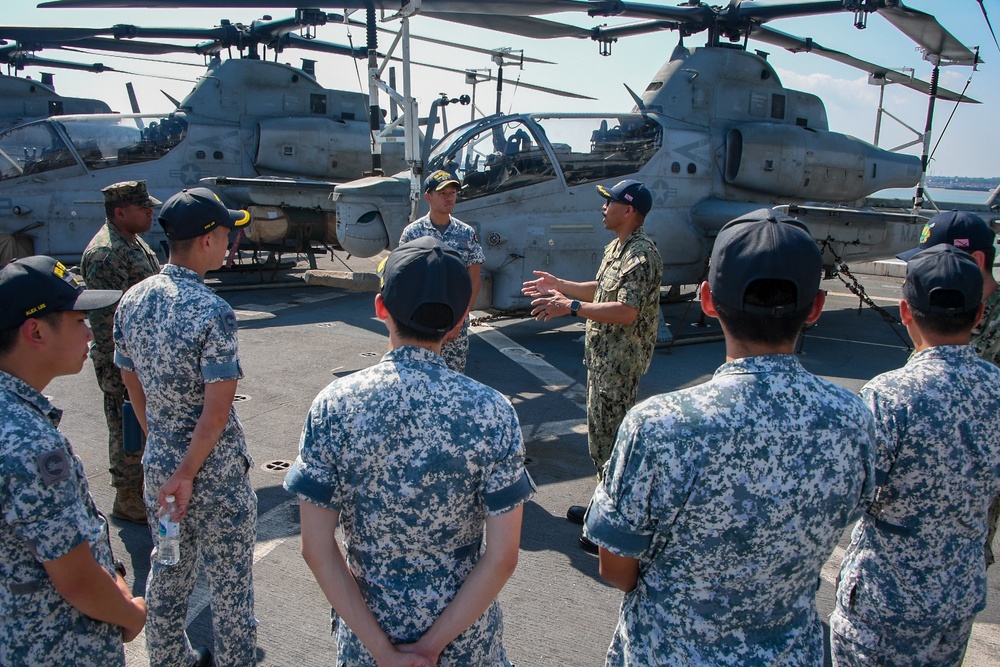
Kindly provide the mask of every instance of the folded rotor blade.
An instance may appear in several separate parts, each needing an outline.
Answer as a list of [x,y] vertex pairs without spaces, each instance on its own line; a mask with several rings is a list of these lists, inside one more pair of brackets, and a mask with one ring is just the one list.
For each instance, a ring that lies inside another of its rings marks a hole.
[[286,48],[294,48],[338,55],[344,55],[355,58],[364,58],[367,54],[367,50],[362,47],[352,47],[314,39],[307,39],[292,33],[287,33],[267,44],[267,47],[280,51]]
[[441,20],[537,39],[545,39],[569,37],[584,39],[590,39],[592,34],[590,29],[533,17],[519,16],[506,16],[491,14],[456,13],[426,11],[426,16]]
[[[122,40],[106,38],[91,38],[83,40],[74,41],[71,45],[74,49],[79,49],[147,55],[161,55],[171,53],[187,53],[202,55],[217,53],[222,47],[212,41],[197,45],[189,45],[171,44],[138,40]],[[51,48],[59,48],[55,44]]]
[[761,23],[778,18],[787,18],[834,13],[846,11],[844,0],[817,0],[810,2],[801,2],[765,3],[748,0],[736,3],[735,10],[736,15],[743,19],[751,19]]
[[933,15],[905,7],[900,2],[898,6],[881,8],[877,12],[899,30],[919,45],[928,59],[936,57],[941,59],[941,64],[976,65],[977,61],[976,55],[946,30]]
[[[481,0],[422,0],[420,13],[438,11],[456,13],[483,14],[486,10],[491,15],[511,15],[530,16],[541,14],[586,10],[587,3],[582,0],[505,0],[485,2]],[[188,0],[52,0],[40,3],[37,7],[46,8],[189,8],[195,7],[216,8],[301,8],[302,0],[205,0],[192,2]],[[365,9],[370,6],[391,12],[400,10],[401,0],[336,0],[335,6],[344,9]]]
[[615,39],[639,34],[643,34],[665,30],[678,30],[682,24],[676,22],[660,20],[652,20],[614,26],[604,26],[598,27],[593,30],[593,38],[597,40],[606,39]]
[[29,27],[0,26],[0,39],[8,39],[14,41],[28,42],[49,41],[72,41],[102,35],[113,35],[117,33],[115,27],[107,28],[63,28]]
[[[845,53],[824,47],[810,39],[804,39],[761,25],[751,34],[751,38],[784,48],[794,53],[810,52],[863,71],[875,77],[884,79],[888,82],[899,84],[927,95],[930,95],[930,84],[901,72],[856,58]],[[943,88],[938,87],[937,97],[940,99],[958,102],[979,103],[978,101]]]
[[[575,99],[592,100],[597,99],[592,97],[580,94],[523,82],[506,80],[508,86],[517,86],[563,97]],[[411,61],[411,64],[423,67],[465,75],[469,72],[466,70],[421,62]],[[394,57],[389,59],[395,61],[400,61],[400,59]]]

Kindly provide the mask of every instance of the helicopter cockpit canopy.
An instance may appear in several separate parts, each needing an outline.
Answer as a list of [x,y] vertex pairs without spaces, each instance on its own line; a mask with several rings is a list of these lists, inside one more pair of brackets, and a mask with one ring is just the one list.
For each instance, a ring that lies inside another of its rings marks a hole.
[[72,168],[80,172],[101,169],[157,159],[166,154],[183,140],[187,133],[188,123],[182,116],[173,114],[165,117],[157,115],[142,116],[113,114],[53,117],[14,127],[0,134],[0,179],[10,179],[62,169]]
[[663,129],[654,119],[638,114],[615,115],[579,114],[554,116],[538,114],[509,117],[488,117],[462,126],[444,136],[429,155],[428,172],[443,169],[453,172],[463,183],[459,199],[467,200],[537,184],[554,179],[562,179],[568,187],[639,172],[662,145]]

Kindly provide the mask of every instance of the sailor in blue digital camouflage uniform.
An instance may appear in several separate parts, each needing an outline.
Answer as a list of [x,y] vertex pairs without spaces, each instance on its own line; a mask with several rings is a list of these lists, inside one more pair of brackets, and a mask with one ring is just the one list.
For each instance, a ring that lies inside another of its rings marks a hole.
[[[517,564],[523,505],[534,493],[534,485],[524,466],[524,446],[517,417],[509,401],[498,392],[447,368],[439,352],[444,335],[462,322],[472,287],[459,253],[428,237],[399,246],[383,263],[381,292],[375,297],[375,313],[388,327],[391,349],[377,365],[333,382],[316,397],[303,428],[299,455],[285,480],[285,488],[301,497],[302,554],[332,606],[339,666],[427,665],[493,667],[508,665],[502,639],[502,615],[496,598]],[[343,527],[347,561],[334,535],[338,523]]]
[[[481,287],[481,266],[485,261],[485,256],[475,231],[471,226],[450,215],[456,204],[460,183],[449,171],[439,170],[429,175],[424,182],[424,197],[430,206],[428,214],[410,224],[404,229],[399,241],[400,245],[421,237],[429,236],[456,250],[466,265],[472,288],[468,309],[473,307]],[[468,334],[469,319],[467,313],[458,336],[443,344],[441,352],[449,368],[464,374],[468,356],[469,346]]]
[[[993,275],[994,263],[996,256],[996,237],[992,229],[980,216],[965,211],[948,211],[937,214],[929,220],[922,230],[918,247],[897,255],[899,259],[906,261],[922,250],[944,243],[963,250],[978,264],[983,278],[983,294],[984,312],[979,322],[972,330],[971,344],[980,357],[1000,368],[1000,286]],[[988,533],[984,547],[987,569],[996,561],[992,547],[1000,515],[1000,494],[991,502],[988,521]]]
[[818,289],[823,265],[817,245],[798,222],[765,209],[728,223],[719,233],[712,253],[708,281],[699,288],[704,313],[718,319],[725,335],[726,361],[705,384],[650,398],[631,409],[620,428],[610,460],[586,514],[585,532],[600,548],[601,577],[626,592],[606,665],[735,665],[815,667],[823,666],[823,631],[814,600],[821,570],[845,529],[872,499],[874,418],[857,396],[807,372],[792,353],[802,325],[819,319],[826,295]]
[[149,610],[146,638],[151,667],[171,667],[212,664],[212,653],[204,648],[193,650],[184,628],[191,590],[200,574],[210,583],[215,666],[245,667],[256,663],[256,629],[251,560],[256,536],[256,499],[248,475],[252,462],[240,422],[232,405],[238,381],[243,375],[238,355],[237,322],[232,308],[204,285],[204,275],[222,265],[227,251],[229,230],[248,223],[248,212],[230,210],[207,188],[193,188],[174,195],[162,207],[159,218],[169,242],[169,262],[160,273],[134,286],[120,302],[115,318],[115,358],[148,441],[143,459],[147,514],[152,527],[167,495],[175,495],[181,542],[179,564],[167,567],[153,560],[146,591]]
[[836,608],[830,619],[833,662],[837,667],[953,667],[961,666],[975,615],[986,606],[987,584],[983,551],[989,502],[1000,492],[1000,369],[979,358],[969,343],[972,329],[981,316],[983,279],[977,263],[965,252],[944,243],[918,253],[909,260],[899,313],[916,349],[904,367],[877,376],[862,388],[862,396],[875,416],[877,429],[876,499],[856,526],[841,567]]
[[41,393],[54,377],[77,374],[86,362],[91,334],[85,312],[110,306],[122,296],[119,290],[86,290],[60,262],[42,255],[16,260],[0,270],[0,665],[7,667],[125,667],[123,640],[130,641],[141,632],[147,612],[142,597],[133,597],[123,577],[124,567],[112,557],[107,523],[91,497],[85,471],[68,440],[57,430],[62,413]]

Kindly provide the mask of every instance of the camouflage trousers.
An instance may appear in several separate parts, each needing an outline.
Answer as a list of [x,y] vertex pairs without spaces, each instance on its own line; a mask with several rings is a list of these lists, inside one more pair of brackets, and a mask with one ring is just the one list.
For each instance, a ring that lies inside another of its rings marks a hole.
[[998,495],[991,504],[988,511],[987,526],[988,532],[985,548],[986,565],[988,569],[995,561],[994,553],[992,547],[997,530],[998,522],[1000,518],[1000,495]]
[[98,383],[103,393],[105,414],[109,436],[109,458],[111,478],[111,485],[116,488],[129,488],[141,491],[143,483],[143,471],[141,461],[143,451],[129,453],[124,450],[124,440],[122,414],[122,405],[126,398],[127,394],[118,366],[95,361],[94,365]]
[[897,623],[889,627],[881,625],[871,625],[855,614],[838,606],[830,617],[831,654],[834,667],[910,667],[917,664],[926,667],[961,667],[973,626],[973,617],[945,626],[930,628],[908,628]]
[[[248,667],[256,664],[257,621],[254,615],[254,597],[252,569],[256,533],[257,499],[247,474],[225,479],[195,479],[194,494],[180,526],[180,561],[174,566],[159,564],[154,546],[146,589],[148,615],[145,631],[150,667],[175,667],[193,664],[196,658],[185,628],[190,598],[197,579],[202,577],[209,587],[214,641],[213,655],[215,667]],[[147,466],[145,500],[149,522],[155,545],[158,513],[157,492],[171,474]]]
[[470,322],[470,318],[467,316],[462,326],[460,335],[454,340],[447,343],[442,346],[441,354],[450,369],[459,373],[464,373],[467,361],[469,346],[468,331]]
[[589,371],[588,376],[587,409],[588,431],[588,448],[597,470],[598,479],[602,478],[604,468],[611,455],[618,429],[627,412],[637,401],[639,377],[634,376]]

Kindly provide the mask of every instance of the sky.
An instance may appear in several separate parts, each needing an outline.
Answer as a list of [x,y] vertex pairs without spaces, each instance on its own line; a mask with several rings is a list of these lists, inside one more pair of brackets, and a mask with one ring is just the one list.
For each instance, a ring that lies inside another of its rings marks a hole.
[[[536,40],[453,24],[419,16],[411,21],[411,33],[489,49],[508,47],[557,64],[526,64],[523,69],[505,67],[504,112],[625,112],[634,106],[623,84],[640,93],[677,45],[677,33],[666,32],[623,38],[613,45],[610,57],[601,56],[595,41],[572,39]],[[984,63],[974,72],[968,67],[942,67],[941,85],[960,93],[971,77],[967,94],[983,103],[978,105],[937,102],[934,113],[933,143],[941,139],[930,166],[931,175],[1000,178],[1000,134],[996,120],[1000,105],[1000,53],[993,41],[977,0],[906,0],[909,7],[937,15],[939,22],[966,46],[979,48]],[[55,89],[64,96],[103,98],[115,111],[129,112],[125,83],[133,82],[142,112],[168,112],[172,106],[159,91],[181,100],[204,70],[203,58],[180,54],[151,59],[50,50],[38,53],[40,57],[104,64],[128,73],[96,73],[29,67],[16,74],[38,79],[42,71],[55,73]],[[751,47],[765,51],[785,87],[819,95],[826,105],[831,129],[872,142],[878,106],[878,88],[867,83],[867,74],[812,54],[793,54],[776,47],[751,40]],[[107,27],[120,22],[148,27],[213,27],[225,19],[246,24],[267,14],[276,19],[292,15],[291,9],[38,9],[32,0],[6,0],[3,15],[7,26]],[[918,78],[929,81],[932,68],[913,43],[882,18],[873,14],[865,31],[853,27],[853,15],[847,12],[819,17],[773,20],[769,26],[893,69],[912,68]],[[317,79],[324,87],[367,92],[364,61],[288,49],[278,56],[279,61],[299,66],[303,57],[317,59]],[[452,97],[473,93],[462,75],[414,67],[413,89],[422,116],[427,114],[432,101],[442,93]],[[449,47],[413,41],[412,59],[459,69],[497,69],[487,56]],[[885,94],[885,108],[913,128],[923,131],[928,104],[926,96],[892,85]],[[365,39],[364,29],[329,24],[318,29],[319,40],[362,46]],[[890,149],[915,138],[914,133],[886,116],[878,145]],[[622,19],[592,19],[582,13],[548,15],[544,18],[585,27],[630,22]],[[594,101],[572,100],[515,87],[518,80],[592,96]],[[477,105],[488,113],[495,109],[495,82],[477,86]],[[448,120],[451,127],[470,118],[469,107],[448,106]],[[983,0],[995,29],[1000,35],[1000,0]],[[688,48],[704,44],[704,33],[685,39]],[[380,32],[380,49],[388,48],[391,37]],[[921,153],[919,145],[904,152]]]

